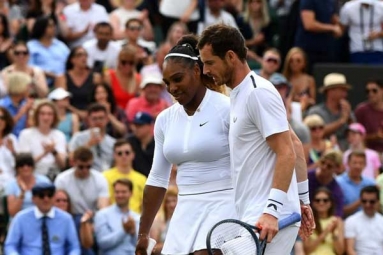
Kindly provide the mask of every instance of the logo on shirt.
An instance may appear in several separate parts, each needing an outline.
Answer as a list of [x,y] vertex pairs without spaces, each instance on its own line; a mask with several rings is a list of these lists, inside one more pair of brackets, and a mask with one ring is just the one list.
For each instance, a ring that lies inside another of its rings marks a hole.
[[237,117],[233,117],[233,122],[235,123],[237,121]]
[[267,205],[267,209],[268,208],[272,207],[275,211],[279,211],[277,210],[277,206],[275,204],[271,203]]
[[201,127],[208,123],[208,121],[205,122],[198,125],[200,126]]
[[54,235],[52,238],[52,242],[59,242],[60,240],[59,236]]

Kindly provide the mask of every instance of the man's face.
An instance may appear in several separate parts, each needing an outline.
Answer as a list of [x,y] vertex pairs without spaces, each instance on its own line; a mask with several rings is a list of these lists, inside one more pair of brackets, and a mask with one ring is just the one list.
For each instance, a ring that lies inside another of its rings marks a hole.
[[107,113],[103,111],[96,111],[98,112],[94,112],[90,113],[88,118],[89,120],[89,127],[92,128],[97,127],[101,129],[104,129],[106,126],[108,122],[108,120]]
[[379,103],[383,101],[383,89],[382,89],[375,83],[368,83],[366,86],[366,94],[369,102],[373,104],[375,104]]
[[371,193],[363,192],[363,193],[361,196],[361,202],[363,210],[365,214],[371,217],[374,216],[374,215],[377,210],[378,199],[376,194],[375,193]]
[[131,40],[136,41],[139,37],[142,29],[142,25],[138,22],[135,21],[131,22],[130,22],[128,26],[126,28],[126,33],[128,40]]
[[134,153],[130,145],[131,144],[124,144],[114,149],[114,159],[117,166],[122,166],[131,165],[134,158]]
[[54,201],[53,197],[54,195],[54,191],[52,190],[44,190],[42,191],[41,191],[32,198],[33,202],[42,213],[46,213],[50,211],[53,205]]
[[74,162],[74,166],[76,173],[77,177],[81,179],[85,179],[86,178],[90,175],[90,171],[93,163],[93,160],[86,161],[76,160]]
[[222,10],[224,6],[224,1],[222,0],[208,0],[208,6],[211,12],[216,13]]
[[132,196],[132,193],[126,185],[120,184],[116,184],[114,188],[114,192],[116,204],[120,207],[124,207],[128,205],[130,197]]
[[159,100],[161,96],[163,89],[162,85],[156,84],[147,84],[143,90],[144,92],[145,98],[150,102],[155,102]]
[[262,70],[266,73],[270,75],[274,73],[279,69],[281,60],[279,55],[273,52],[269,51],[264,54],[262,62]]
[[336,101],[339,101],[343,99],[346,99],[348,95],[348,90],[346,88],[340,87],[334,87],[336,88],[327,89],[329,90],[325,93],[331,98]]
[[320,174],[326,177],[332,176],[334,173],[336,168],[338,168],[338,165],[334,162],[331,160],[327,159],[323,159],[319,161],[319,165],[321,172],[320,170]]
[[101,26],[99,27],[98,27],[95,34],[96,34],[96,37],[99,42],[99,43],[103,44],[107,44],[112,38],[112,31],[110,27],[106,26]]
[[132,127],[133,134],[139,139],[143,139],[147,137],[152,133],[152,125],[150,124],[133,124]]
[[357,178],[361,176],[362,172],[366,165],[366,161],[365,157],[354,155],[348,160],[349,171],[349,175],[353,177]]

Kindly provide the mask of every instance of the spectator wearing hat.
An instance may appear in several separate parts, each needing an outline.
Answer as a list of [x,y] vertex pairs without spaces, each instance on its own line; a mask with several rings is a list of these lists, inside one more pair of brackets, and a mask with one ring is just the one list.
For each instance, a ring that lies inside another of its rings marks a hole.
[[325,121],[324,132],[324,137],[329,137],[335,133],[339,145],[342,151],[346,150],[348,146],[347,144],[346,133],[349,123],[353,121],[354,118],[352,112],[351,106],[347,99],[348,92],[352,87],[347,83],[346,78],[343,74],[337,73],[330,73],[324,77],[324,84],[319,91],[325,95],[325,102],[312,107],[308,111],[307,115],[318,114]]
[[260,70],[255,71],[257,74],[266,79],[269,80],[273,74],[275,74],[280,67],[281,63],[281,56],[279,51],[275,48],[271,48],[267,50],[266,50],[263,55],[261,64],[262,66]]
[[348,156],[347,161],[348,169],[342,175],[335,177],[340,186],[343,192],[344,196],[343,209],[343,214],[345,218],[351,215],[360,210],[361,201],[359,197],[360,191],[365,187],[371,185],[375,185],[374,179],[369,178],[362,175],[363,170],[366,165],[366,155],[364,151],[353,150]]
[[57,129],[64,133],[67,143],[69,142],[72,136],[80,130],[80,121],[78,115],[70,111],[68,108],[70,104],[69,99],[71,97],[71,93],[62,88],[57,88],[52,91],[48,96],[48,100],[49,99],[54,102],[56,106],[58,114],[59,121]]
[[34,185],[32,192],[34,206],[18,213],[11,223],[5,243],[5,254],[20,254],[25,255],[48,254],[60,254],[79,255],[81,254],[79,242],[71,215],[53,206],[54,201],[53,197],[55,192],[55,186],[49,183],[43,183]]
[[354,150],[360,150],[365,152],[366,156],[366,165],[362,173],[363,176],[374,179],[379,175],[379,169],[381,166],[380,158],[378,153],[376,151],[366,148],[364,144],[364,140],[366,135],[366,131],[364,127],[359,123],[352,123],[348,128],[348,133],[347,138],[350,146],[348,150],[343,154],[343,162],[347,169],[348,166],[347,163],[348,155]]
[[133,148],[135,155],[133,162],[133,168],[147,177],[151,169],[153,160],[155,143],[153,133],[153,128],[154,120],[150,114],[143,112],[138,112],[135,116],[132,127],[133,134],[127,138]]
[[165,100],[161,98],[161,94],[163,90],[163,82],[160,76],[149,75],[143,78],[143,82],[139,85],[143,92],[140,97],[134,98],[129,101],[126,107],[126,114],[129,121],[133,120],[138,112],[145,112],[150,114],[155,119],[159,113],[170,106]]
[[356,120],[360,123],[365,127],[366,131],[366,146],[371,149],[378,151],[379,153],[383,153],[383,81],[371,79],[372,80],[367,81],[365,88],[367,96],[367,101],[363,102],[356,107],[355,112]]
[[146,181],[147,178],[142,174],[136,171],[133,166],[133,159],[135,158],[135,154],[132,146],[129,141],[123,140],[118,140],[114,146],[114,160],[116,166],[102,173],[108,182],[109,188],[109,194],[111,199],[111,203],[115,203],[114,183],[120,179],[127,179],[131,181],[133,185],[132,191],[132,195],[130,199],[129,206],[130,209],[137,213],[141,213],[142,207],[143,193]]

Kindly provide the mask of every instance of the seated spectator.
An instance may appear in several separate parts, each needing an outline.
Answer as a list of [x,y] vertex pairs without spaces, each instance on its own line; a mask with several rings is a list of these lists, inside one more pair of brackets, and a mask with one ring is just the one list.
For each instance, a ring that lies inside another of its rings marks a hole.
[[113,146],[116,140],[110,136],[106,132],[106,128],[108,121],[108,115],[106,107],[100,104],[95,103],[88,107],[88,119],[89,129],[76,133],[72,138],[69,145],[70,158],[73,158],[74,151],[78,148],[84,146],[90,149],[93,155],[92,162],[92,168],[96,169],[96,170],[101,172],[105,170],[109,169],[112,163],[111,161],[113,153]]
[[38,185],[44,183],[51,183],[49,179],[45,176],[38,174],[34,173],[34,169],[35,163],[31,154],[27,153],[21,153],[16,155],[15,162],[16,175],[16,179],[11,181],[7,185],[5,192],[7,197],[8,212],[11,217],[14,217],[19,211],[33,206],[32,197],[31,191],[34,185]]
[[18,213],[11,223],[5,244],[5,254],[64,254],[81,255],[78,238],[71,215],[53,206],[53,198],[56,187],[51,184],[36,184],[32,190],[34,206]]
[[71,97],[71,93],[62,88],[57,88],[48,95],[48,99],[52,100],[55,105],[57,109],[59,121],[57,128],[60,131],[65,134],[66,139],[67,144],[74,134],[80,130],[80,121],[78,115],[68,110],[70,106],[69,98]]
[[54,197],[54,206],[62,210],[71,214],[71,203],[70,198],[68,194],[65,190],[56,190]]
[[108,170],[103,173],[104,176],[108,182],[109,186],[109,192],[111,199],[111,203],[115,203],[114,197],[114,193],[113,184],[119,179],[126,179],[130,180],[133,184],[132,196],[129,203],[129,208],[137,213],[141,213],[144,187],[146,182],[146,177],[140,173],[135,170],[132,166],[132,161],[135,156],[134,152],[131,145],[128,141],[120,140],[115,143],[114,148],[114,155],[115,167]]
[[[168,51],[173,47],[176,46],[177,43],[182,37],[183,36],[189,33],[188,27],[185,24],[185,23],[177,21],[178,22],[174,22],[170,27],[166,35],[165,44],[166,44],[170,47]],[[167,53],[164,55],[165,56]]]
[[297,47],[293,47],[287,54],[284,65],[283,71],[283,75],[285,76],[292,86],[292,89],[290,95],[292,101],[301,103],[301,108],[303,112],[316,103],[316,86],[314,78],[310,75],[306,73],[307,65],[307,59],[305,54],[303,50]]
[[263,55],[262,61],[262,65],[261,69],[256,71],[257,74],[266,79],[269,80],[272,75],[277,73],[277,71],[280,67],[281,62],[281,58],[280,54],[278,50],[274,48],[273,48],[266,50]]
[[66,70],[65,75],[58,78],[56,82],[56,86],[63,88],[69,92],[72,96],[70,100],[69,110],[78,115],[83,120],[86,116],[86,109],[90,103],[89,94],[95,84],[101,83],[101,78],[100,74],[95,73],[87,67],[87,58],[88,54],[84,48],[80,46],[73,48],[70,53],[66,62]]
[[136,7],[136,1],[132,0],[121,0],[121,5],[110,14],[110,22],[113,27],[113,39],[118,40],[124,39],[125,27],[126,22],[131,19],[138,19],[142,21],[142,31],[141,36],[146,40],[153,40],[154,36],[152,26],[148,17],[148,10],[139,11]]
[[133,162],[133,168],[140,173],[147,177],[149,174],[152,166],[154,154],[155,141],[154,140],[153,129],[154,119],[148,114],[144,112],[138,112],[135,116],[133,120],[132,125],[133,134],[127,138],[132,147],[133,151],[135,152],[135,156]]
[[346,150],[348,146],[346,136],[346,131],[349,123],[353,121],[354,117],[352,113],[351,105],[347,99],[348,92],[352,87],[347,83],[346,78],[343,74],[337,73],[330,73],[324,77],[324,84],[319,91],[325,95],[325,102],[314,106],[309,109],[307,115],[317,114],[322,117],[325,123],[324,130],[324,136],[329,137],[335,133],[339,146],[342,151]]
[[7,183],[15,179],[15,154],[19,151],[18,142],[17,138],[11,133],[14,123],[12,117],[8,111],[4,108],[0,106],[0,171],[1,169],[0,176],[0,190],[4,191]]
[[105,22],[101,22],[96,24],[94,28],[95,38],[87,41],[83,45],[84,49],[88,52],[87,63],[88,67],[91,68],[94,72],[103,73],[104,69],[116,69],[117,63],[118,54],[120,50],[120,46],[116,42],[112,41],[113,32],[113,28],[109,23]]
[[178,194],[178,189],[174,186],[169,186],[166,192],[162,205],[162,211],[159,212],[154,221],[150,234],[151,237],[157,241],[157,243],[154,249],[154,255],[160,255],[162,250],[163,245],[165,240],[169,224],[177,204]]
[[366,165],[366,155],[364,151],[352,151],[348,157],[348,168],[346,172],[336,178],[342,190],[344,195],[343,212],[344,218],[349,216],[360,210],[361,200],[359,199],[360,191],[365,187],[371,185],[375,185],[375,180],[367,177],[362,176],[362,172]]
[[80,0],[68,5],[63,9],[63,13],[65,17],[67,28],[68,26],[68,32],[65,38],[69,43],[71,49],[72,48],[82,45],[85,42],[94,38],[93,27],[96,24],[100,22],[108,22],[109,18],[107,13],[104,7],[90,0]]
[[0,39],[1,43],[0,52],[0,70],[1,70],[10,64],[12,59],[10,54],[10,50],[12,46],[12,40],[9,29],[9,23],[7,17],[3,14],[0,13]]
[[134,186],[130,180],[126,179],[119,179],[113,183],[114,195],[117,204],[112,205],[97,212],[95,218],[95,230],[97,242],[102,255],[127,254],[134,254],[137,239],[139,219],[139,215],[131,210],[129,206],[129,201],[132,195],[132,191]]
[[350,146],[348,150],[344,152],[343,157],[343,163],[347,169],[347,160],[349,155],[352,151],[357,150],[364,151],[366,155],[366,166],[363,171],[362,175],[369,178],[374,179],[378,176],[381,165],[380,158],[379,154],[376,151],[366,148],[365,149],[364,140],[366,133],[365,127],[359,123],[352,123],[348,129],[348,142]]
[[377,205],[379,201],[379,189],[375,186],[365,186],[360,193],[360,199],[363,210],[358,212],[346,219],[345,224],[345,228],[346,248],[347,254],[378,254],[382,252],[383,248],[383,216],[377,212]]
[[54,104],[49,101],[42,101],[37,107],[34,112],[33,119],[33,126],[29,128],[22,130],[19,137],[20,147],[20,151],[30,153],[33,155],[35,164],[35,171],[40,174],[49,176],[53,180],[56,174],[59,172],[65,167],[67,154],[66,151],[66,144],[65,135],[60,131],[56,129],[59,120],[57,110]]
[[[104,177],[96,170],[92,169],[93,154],[88,148],[80,147],[74,151],[73,162],[73,167],[65,171],[58,175],[55,181],[55,186],[59,189],[65,190],[69,195],[71,201],[72,215],[73,213],[77,231],[80,231],[81,221],[83,215],[89,211],[96,211],[108,206],[109,204],[108,184]],[[87,254],[95,254],[87,248],[82,251]]]
[[140,85],[140,87],[142,90],[140,97],[134,98],[129,101],[125,109],[128,120],[131,121],[133,120],[138,112],[145,112],[150,114],[154,118],[156,118],[160,112],[169,107],[168,103],[163,99],[161,98],[161,94],[164,88],[164,85],[161,76],[149,75],[145,77]]
[[112,88],[114,95],[115,100],[117,104],[120,108],[125,109],[126,106],[130,99],[136,97],[139,93],[139,87],[141,80],[141,76],[137,73],[136,64],[136,49],[132,46],[125,46],[120,52],[118,58],[117,70],[109,69],[105,74],[105,82]]
[[42,16],[44,17],[37,18],[32,30],[31,36],[31,40],[27,44],[28,49],[30,55],[29,64],[40,68],[44,71],[45,75],[48,79],[48,83],[51,87],[54,83],[54,80],[59,76],[64,74],[65,70],[65,62],[69,54],[69,50],[67,46],[56,38],[56,26],[52,18]]
[[342,155],[339,151],[333,150],[327,150],[321,157],[318,163],[318,167],[314,170],[308,171],[309,190],[310,200],[313,201],[314,199],[314,194],[317,189],[321,187],[326,187],[331,193],[334,209],[334,215],[341,217],[343,216],[343,209],[344,197],[343,192],[340,186],[336,180],[334,176],[337,168],[342,168]]
[[104,83],[94,85],[90,94],[90,103],[98,103],[106,107],[108,114],[109,121],[106,127],[106,133],[115,138],[120,138],[126,134],[128,126],[128,121],[124,110],[119,107],[116,103],[114,97],[113,92],[110,87]]
[[34,66],[28,65],[29,58],[29,52],[27,47],[24,43],[20,42],[13,47],[13,64],[7,67],[2,70],[1,74],[5,82],[6,87],[9,88],[8,80],[9,78],[9,74],[16,71],[18,72],[22,72],[27,74],[31,77],[32,81],[31,86],[32,92],[36,97],[43,98],[48,94],[48,87],[44,72],[41,68]]
[[27,127],[27,120],[28,114],[34,103],[34,98],[28,98],[29,86],[31,82],[30,76],[24,73],[20,72],[14,72],[9,75],[8,83],[9,87],[8,91],[8,95],[0,100],[0,106],[4,107],[12,116],[15,124],[12,131],[13,134],[18,137],[20,133],[23,129]]
[[357,122],[361,124],[365,127],[366,131],[366,147],[378,151],[381,155],[383,152],[383,129],[382,125],[383,121],[383,81],[372,79],[366,82],[365,88],[367,97],[367,101],[361,103],[356,107],[355,111],[355,115]]
[[335,204],[331,191],[324,187],[321,187],[316,190],[313,195],[312,206],[314,218],[316,225],[314,232],[308,239],[304,241],[304,247],[307,255],[342,255],[345,249],[344,240],[344,231],[343,227],[344,225],[342,219],[334,214]]

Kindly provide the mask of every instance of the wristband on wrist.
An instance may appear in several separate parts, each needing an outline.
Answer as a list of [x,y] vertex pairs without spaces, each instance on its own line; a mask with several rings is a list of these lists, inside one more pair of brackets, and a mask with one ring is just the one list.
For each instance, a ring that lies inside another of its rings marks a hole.
[[298,189],[299,199],[306,205],[310,204],[309,193],[309,184],[308,180],[304,180],[306,181],[299,182],[298,185]]
[[278,219],[280,215],[283,205],[287,197],[287,193],[283,191],[278,189],[272,188],[269,194],[268,200],[267,201],[266,206],[263,212],[271,215],[277,218]]

